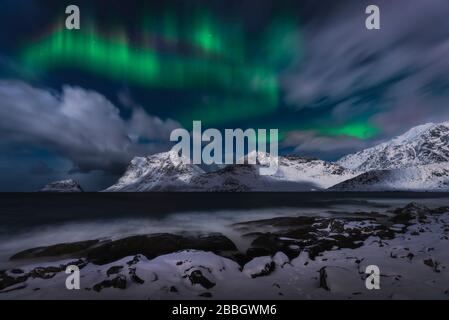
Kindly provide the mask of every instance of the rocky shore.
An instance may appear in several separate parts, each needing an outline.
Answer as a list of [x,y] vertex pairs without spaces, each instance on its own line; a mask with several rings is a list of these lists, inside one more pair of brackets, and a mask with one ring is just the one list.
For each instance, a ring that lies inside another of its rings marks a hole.
[[[449,242],[449,207],[428,208],[412,202],[406,206],[382,214],[375,212],[352,212],[325,217],[294,216],[236,223],[231,227],[251,244],[246,250],[239,250],[231,240],[222,234],[160,234],[138,235],[117,239],[98,239],[33,248],[16,253],[10,259],[20,266],[13,269],[0,271],[0,299],[54,299],[212,299],[244,299],[249,297],[261,299],[351,299],[416,298],[449,299],[449,253],[447,249]],[[377,265],[381,272],[381,290],[368,290],[365,286],[365,268],[369,265]],[[80,270],[81,290],[67,290],[65,286],[67,276],[65,272],[67,265],[76,265]]]

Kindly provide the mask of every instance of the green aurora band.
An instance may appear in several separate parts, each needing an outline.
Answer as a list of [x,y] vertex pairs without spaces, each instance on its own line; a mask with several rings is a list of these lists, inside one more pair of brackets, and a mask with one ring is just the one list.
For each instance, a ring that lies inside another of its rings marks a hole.
[[[215,58],[207,58],[191,56],[182,56],[178,54],[161,54],[150,48],[137,48],[130,45],[120,37],[109,39],[99,36],[95,32],[85,33],[78,31],[74,32],[63,29],[53,32],[50,36],[43,39],[26,48],[22,54],[23,62],[35,70],[46,71],[61,67],[78,68],[117,80],[126,80],[138,85],[150,88],[163,89],[208,89],[223,93],[227,96],[242,97],[244,101],[258,105],[257,112],[262,113],[269,113],[276,109],[279,103],[279,88],[276,73],[269,69],[250,65],[219,61]],[[211,50],[216,47],[206,42],[202,44]],[[220,112],[216,110],[217,117],[210,122],[218,121]]]
[[372,124],[368,122],[353,122],[337,127],[322,128],[317,131],[322,134],[334,136],[342,136],[340,135],[354,137],[361,139],[368,139],[374,137],[380,133],[380,129]]
[[[168,14],[162,18],[162,27],[151,24],[152,19],[148,19],[143,28],[143,39],[139,46],[130,44],[124,32],[120,32],[112,37],[103,36],[93,28],[71,31],[61,27],[23,49],[21,55],[23,63],[34,70],[45,72],[60,68],[77,68],[116,80],[125,81],[151,89],[200,90],[207,89],[215,92],[212,98],[181,110],[177,110],[177,119],[185,127],[190,127],[193,120],[201,120],[205,128],[246,119],[254,115],[269,115],[275,113],[280,103],[280,89],[278,81],[278,69],[292,59],[294,52],[302,51],[301,44],[290,47],[292,30],[297,30],[295,23],[291,20],[273,24],[268,27],[268,35],[261,44],[266,61],[259,61],[257,65],[249,63],[245,57],[244,42],[240,37],[241,32],[224,33],[214,26],[206,15],[197,20],[192,32],[182,33],[176,19]],[[332,136],[349,136],[367,140],[381,131],[367,121],[356,121],[338,127],[326,126],[306,127],[295,122],[288,124],[277,123],[280,130],[280,140],[291,130],[313,130],[322,134]],[[171,50],[160,51],[152,45],[156,32]],[[186,52],[176,49],[179,43],[187,44],[190,49]],[[290,38],[281,38],[288,33]]]

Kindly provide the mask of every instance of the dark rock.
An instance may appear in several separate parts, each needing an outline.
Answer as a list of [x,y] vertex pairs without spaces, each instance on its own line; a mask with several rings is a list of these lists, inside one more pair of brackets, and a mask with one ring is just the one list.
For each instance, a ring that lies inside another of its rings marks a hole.
[[14,269],[10,270],[10,273],[15,274],[23,274],[24,272],[23,270],[19,269]]
[[[334,218],[288,217],[276,218],[236,224],[237,227],[258,226],[271,226],[282,227],[279,231],[269,233],[257,232],[247,233],[246,236],[255,238],[246,253],[249,258],[260,256],[272,255],[280,251],[284,253],[291,259],[295,258],[301,250],[309,251],[309,256],[313,259],[325,251],[344,248],[354,249],[363,245],[363,242],[371,236],[377,236],[382,239],[394,239],[396,232],[403,232],[404,230],[395,231],[390,229],[391,222],[388,222],[388,217],[384,215],[377,215],[370,213],[359,213],[363,217],[342,216],[338,218]],[[358,222],[357,225],[349,225],[348,222]]]
[[13,277],[8,275],[5,273],[0,273],[0,289],[3,292],[4,289],[17,284],[24,282],[28,279],[28,275],[22,275],[17,277]]
[[212,282],[204,276],[200,270],[195,270],[190,273],[189,278],[192,284],[199,284],[205,288],[205,289],[209,289],[215,286],[215,283]]
[[[0,271],[0,291],[11,286],[27,281],[29,277],[33,278],[48,279],[52,278],[59,272],[66,270],[68,265],[77,265],[80,269],[85,266],[85,261],[80,259],[76,261],[71,262],[65,265],[53,266],[43,267],[39,267],[35,268],[28,273],[24,273],[21,269],[12,269],[9,275],[6,271]],[[12,276],[17,274],[19,276]]]
[[434,261],[434,260],[430,258],[425,260],[424,259],[423,263],[428,266],[432,268],[435,272],[439,273],[441,272],[440,267],[441,265],[438,261]]
[[434,263],[435,262],[431,259],[427,259],[423,261],[424,264],[432,268],[435,266]]
[[133,257],[133,259],[127,262],[127,265],[130,266],[137,264],[140,260],[140,255],[137,255]]
[[255,278],[264,276],[268,276],[269,275],[275,270],[276,266],[275,262],[274,261],[270,261],[272,262],[266,264],[264,268],[259,272],[252,274],[251,273],[251,278]]
[[171,286],[169,290],[169,291],[174,293],[178,293],[178,289],[174,286]]
[[326,267],[322,267],[319,271],[319,288],[321,288],[327,291],[330,291],[330,289],[328,285],[327,280],[328,276],[326,271]]
[[109,268],[106,273],[108,277],[113,274],[116,274],[120,272],[123,268],[123,266],[113,266]]
[[151,259],[161,255],[183,250],[192,249],[207,251],[211,251],[218,254],[223,251],[232,251],[237,249],[231,240],[219,234],[215,234],[197,237],[186,237],[178,235],[168,234],[158,234],[154,235],[142,235],[134,236],[101,244],[88,250],[87,255],[88,259],[97,264],[107,264],[127,256],[141,254]]
[[126,289],[127,281],[126,282],[126,277],[122,275],[119,275],[114,278],[105,280],[99,283],[94,285],[92,289],[99,293],[102,289],[107,288],[111,288]]
[[66,269],[64,265],[59,267],[38,267],[32,270],[29,274],[30,277],[34,278],[49,279],[53,278],[56,274]]
[[[12,256],[10,260],[29,259],[41,257],[52,257],[70,255],[84,256],[93,262],[99,264],[103,264],[110,263],[127,256],[142,254],[150,259],[162,255],[182,250],[193,249],[207,251],[211,251],[218,254],[224,251],[238,251],[233,242],[221,234],[213,234],[198,236],[185,236],[170,234],[155,234],[153,235],[143,235],[133,236],[113,241],[105,241],[93,240],[71,243],[66,243],[43,247],[34,248],[22,251]],[[134,264],[134,260],[128,263]]]
[[292,227],[297,226],[304,227],[312,225],[315,222],[316,218],[312,217],[305,217],[299,216],[301,217],[280,217],[268,219],[251,221],[237,223],[232,226],[237,227],[244,227],[251,226],[249,227],[259,226],[263,226],[286,227]]
[[393,211],[394,216],[391,219],[392,222],[396,224],[402,224],[409,225],[411,224],[411,220],[416,219],[421,220],[425,219],[426,215],[430,213],[430,209],[424,206],[419,205],[413,202],[402,208],[399,208]]
[[134,268],[130,268],[129,271],[130,277],[131,275],[131,280],[135,281],[134,282],[139,284],[143,284],[145,281],[139,277],[136,273],[136,269]]
[[70,243],[63,243],[49,246],[45,247],[39,247],[25,250],[15,254],[9,260],[30,259],[44,257],[52,257],[77,254],[81,255],[89,248],[99,243],[99,240],[89,240],[85,241]]

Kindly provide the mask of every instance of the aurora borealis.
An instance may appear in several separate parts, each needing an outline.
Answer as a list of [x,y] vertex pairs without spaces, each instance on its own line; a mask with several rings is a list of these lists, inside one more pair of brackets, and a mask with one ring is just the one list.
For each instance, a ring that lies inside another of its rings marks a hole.
[[[55,70],[67,68],[80,70],[116,81],[125,81],[131,85],[138,86],[151,90],[205,90],[213,95],[205,101],[198,102],[183,110],[179,110],[169,115],[187,126],[195,119],[200,119],[208,126],[219,126],[257,116],[274,114],[281,104],[280,95],[279,75],[288,64],[301,57],[303,48],[299,19],[286,12],[274,17],[265,27],[264,34],[255,41],[257,50],[262,50],[263,58],[253,59],[254,55],[246,48],[245,35],[239,21],[231,20],[220,25],[212,14],[203,9],[186,22],[179,13],[172,9],[160,15],[143,14],[144,19],[136,24],[140,27],[133,42],[124,25],[116,25],[111,28],[115,32],[100,32],[95,25],[95,20],[85,22],[85,27],[80,31],[66,30],[63,23],[57,24],[52,30],[32,41],[21,49],[20,54],[21,60],[26,67],[41,73],[49,73]],[[357,122],[326,128],[314,128],[319,131],[331,135],[346,135],[364,139],[374,135],[377,131],[372,124]]]
[[[222,101],[215,104],[208,104],[197,113],[193,113],[193,117],[203,117],[213,125],[233,118],[228,116],[239,111],[244,117],[255,113],[270,113],[279,103],[279,90],[276,75],[273,71],[265,68],[231,61],[227,61],[227,57],[221,56],[219,50],[221,41],[217,40],[208,40],[206,29],[197,31],[203,37],[195,37],[190,49],[198,54],[181,54],[175,50],[169,54],[160,54],[156,49],[143,45],[139,47],[134,47],[118,36],[110,40],[97,35],[93,30],[90,34],[68,31],[62,28],[57,30],[48,37],[24,50],[23,57],[24,64],[34,69],[48,71],[54,68],[69,66],[98,74],[119,81],[125,79],[132,84],[151,89],[175,89],[180,90],[199,89],[205,89],[221,93],[226,100],[230,96],[240,97],[224,105]],[[251,107],[257,104],[257,110]]]
[[[174,55],[159,55],[157,50],[149,48],[134,48],[118,37],[108,41],[93,32],[89,34],[62,29],[56,31],[47,38],[24,51],[24,63],[33,68],[47,70],[51,68],[63,67],[68,65],[94,72],[115,79],[125,79],[133,83],[149,88],[181,88],[185,89],[201,87],[209,89],[217,89],[229,94],[236,93],[258,96],[270,104],[278,104],[278,89],[276,75],[270,70],[259,67],[252,67],[245,64],[234,64],[218,59],[203,57],[186,57]],[[210,54],[215,47],[203,40],[200,46],[192,48],[205,50],[199,54]]]
[[[443,31],[430,40],[423,34],[416,34],[412,27],[397,26],[397,20],[388,16],[381,31],[369,32],[364,29],[364,5],[369,2],[292,0],[215,0],[125,1],[114,0],[76,1],[81,11],[81,30],[65,30],[65,8],[71,1],[29,0],[19,4],[12,0],[4,0],[1,5],[0,15],[3,32],[0,36],[0,87],[2,115],[0,129],[3,139],[0,144],[0,172],[12,182],[14,178],[11,162],[23,168],[36,167],[34,188],[50,176],[54,179],[68,172],[95,189],[111,182],[133,156],[163,151],[169,147],[169,132],[176,127],[190,128],[193,120],[201,120],[204,128],[248,128],[279,129],[280,154],[293,153],[331,160],[389,138],[415,125],[444,118],[446,59],[438,53],[445,38]],[[392,4],[378,0],[398,15],[417,16],[419,11],[403,13]],[[433,58],[417,59],[428,51],[424,44],[434,43]],[[429,11],[445,5],[440,0],[433,0],[436,4]]]

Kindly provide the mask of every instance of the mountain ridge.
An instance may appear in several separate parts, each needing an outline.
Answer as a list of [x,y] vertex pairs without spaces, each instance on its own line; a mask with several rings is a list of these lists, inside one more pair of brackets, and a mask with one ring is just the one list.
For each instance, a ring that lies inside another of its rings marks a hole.
[[[123,175],[118,182],[104,191],[109,192],[170,191],[201,191],[224,192],[251,191],[300,191],[323,190],[337,183],[354,176],[353,172],[335,164],[320,160],[289,156],[287,157],[279,156],[279,169],[276,174],[268,176],[260,175],[259,168],[268,165],[269,154],[251,153],[245,156],[246,164],[232,164],[211,172],[207,172],[195,165],[182,163],[181,158],[176,159],[177,154],[171,151],[164,153],[158,154],[147,157],[134,158]],[[254,164],[248,164],[248,158],[252,159]],[[257,161],[253,160],[257,156]]]
[[437,124],[429,123],[413,127],[403,134],[377,145],[343,157],[334,163],[322,160],[291,155],[278,157],[278,169],[275,174],[264,176],[259,174],[259,169],[270,164],[269,153],[251,152],[243,158],[245,164],[234,164],[218,167],[212,171],[207,171],[196,165],[186,163],[174,150],[146,157],[137,157],[132,160],[125,173],[117,183],[103,191],[110,192],[190,191],[232,192],[255,191],[314,191],[323,190],[346,191],[391,191],[399,190],[432,191],[449,190],[449,121]]

